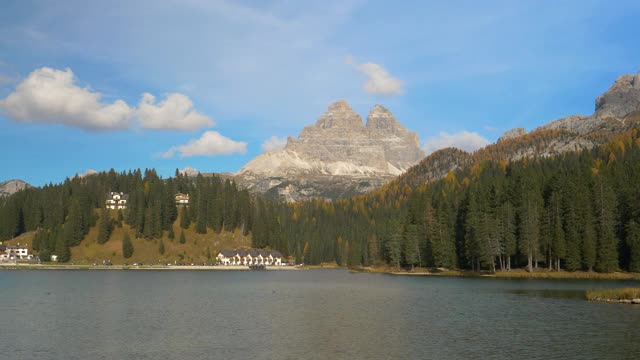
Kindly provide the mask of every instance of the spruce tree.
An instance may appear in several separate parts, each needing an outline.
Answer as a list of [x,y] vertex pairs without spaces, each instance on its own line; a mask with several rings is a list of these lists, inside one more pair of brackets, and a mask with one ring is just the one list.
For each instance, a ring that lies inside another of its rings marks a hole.
[[597,202],[596,207],[598,213],[597,218],[597,235],[598,233],[596,270],[599,272],[612,272],[618,270],[618,243],[615,231],[615,221],[614,217],[615,199],[614,195],[609,186],[601,179],[595,190]]
[[186,205],[183,205],[180,214],[181,221],[180,222],[180,228],[185,229],[189,228],[191,220],[190,219],[190,215],[188,209]]
[[180,244],[184,244],[186,243],[186,239],[184,233],[184,231],[181,231],[179,242]]
[[99,223],[97,240],[96,240],[98,244],[103,244],[107,242],[111,233],[111,220],[109,215],[109,211],[106,208],[102,210]]
[[175,233],[174,232],[173,227],[172,225],[169,229],[168,233],[168,237],[170,241],[173,241],[175,237]]
[[640,272],[640,225],[636,222],[632,220],[627,224],[626,229],[626,240],[627,246],[629,250],[629,271],[634,272]]
[[65,234],[66,232],[62,231],[58,231],[56,238],[55,253],[57,256],[57,262],[69,262],[71,255],[69,247]]
[[125,258],[129,258],[133,255],[134,249],[128,231],[125,231],[123,235],[122,242],[122,249],[123,257]]
[[159,246],[159,253],[160,255],[164,255],[165,251],[165,248],[164,243],[162,239],[160,239]]
[[420,254],[419,247],[418,231],[416,225],[411,224],[407,226],[404,239],[403,245],[403,249],[404,259],[405,263],[413,268],[415,265],[419,265]]

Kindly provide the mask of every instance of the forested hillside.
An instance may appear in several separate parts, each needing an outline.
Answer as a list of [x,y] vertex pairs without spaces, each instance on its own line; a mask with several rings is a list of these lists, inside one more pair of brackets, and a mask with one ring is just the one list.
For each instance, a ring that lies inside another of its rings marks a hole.
[[[173,224],[179,219],[180,229],[192,229],[195,233],[206,234],[208,229],[216,233],[239,231],[245,235],[250,232],[252,224],[252,202],[247,192],[238,189],[234,183],[216,176],[191,178],[177,172],[174,178],[162,179],[152,170],[117,173],[113,171],[82,177],[75,177],[57,185],[50,184],[41,188],[29,188],[6,198],[0,198],[0,239],[7,240],[30,231],[36,231],[32,243],[32,250],[40,254],[41,259],[46,260],[53,254],[59,255],[59,261],[69,261],[71,254],[70,248],[80,245],[92,228],[97,229],[96,242],[104,245],[117,227],[119,234],[126,233],[125,237],[143,238],[149,240],[159,240],[160,245],[152,247],[162,255],[164,251],[163,237],[183,243],[183,234],[176,234]],[[129,193],[127,210],[104,210],[106,194],[111,191]],[[177,192],[190,194],[191,205],[182,209],[180,219],[174,198]],[[122,251],[128,259],[126,247],[130,247],[130,241],[121,238],[123,245]]]
[[[418,266],[497,270],[524,267],[533,268],[543,266],[554,269],[610,271],[623,270],[640,271],[640,142],[638,130],[630,130],[598,148],[578,153],[565,153],[555,157],[527,159],[513,162],[489,156],[491,152],[481,153],[473,164],[448,173],[444,179],[423,186],[424,177],[419,168],[414,168],[410,173],[372,193],[334,202],[315,200],[292,204],[267,203],[268,228],[258,228],[254,236],[259,245],[268,245],[295,254],[299,261],[312,264],[332,261],[351,266],[385,263],[395,266]],[[508,142],[499,146],[514,146]],[[455,152],[446,156],[459,156]]]

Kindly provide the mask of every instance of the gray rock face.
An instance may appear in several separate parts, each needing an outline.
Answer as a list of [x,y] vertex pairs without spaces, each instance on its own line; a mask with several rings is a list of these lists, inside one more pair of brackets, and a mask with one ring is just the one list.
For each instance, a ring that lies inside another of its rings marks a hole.
[[498,142],[510,139],[519,137],[527,134],[527,132],[525,128],[515,128],[505,132],[499,137]]
[[572,115],[567,117],[555,120],[551,122],[537,128],[533,131],[540,130],[546,130],[561,129],[573,131],[580,133],[585,133],[589,132],[596,120],[593,120],[588,117],[584,115]]
[[31,187],[31,185],[21,180],[12,180],[6,181],[0,183],[0,197],[7,196],[11,195],[17,192],[25,189]]
[[417,134],[408,130],[399,123],[390,111],[377,104],[369,113],[364,126],[361,117],[342,99],[330,105],[327,111],[312,125],[305,127],[297,139],[289,137],[285,149],[266,152],[247,163],[237,174],[236,179],[240,184],[256,191],[265,193],[274,188],[282,190],[281,199],[296,200],[318,196],[323,196],[327,194],[324,188],[331,189],[330,193],[341,193],[333,186],[338,182],[343,187],[354,189],[342,191],[349,194],[368,190],[373,186],[378,186],[403,172],[424,157]]
[[594,117],[599,118],[604,118],[608,117],[621,118],[634,111],[640,109],[640,72],[635,75],[628,74],[620,76],[608,90],[597,98],[595,103],[596,109]]

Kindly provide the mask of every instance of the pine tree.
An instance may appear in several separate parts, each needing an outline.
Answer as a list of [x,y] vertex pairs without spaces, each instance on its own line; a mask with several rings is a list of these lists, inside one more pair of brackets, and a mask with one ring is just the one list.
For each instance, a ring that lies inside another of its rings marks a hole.
[[636,222],[632,220],[627,224],[626,229],[626,242],[629,249],[629,271],[634,272],[640,272],[640,225]]
[[129,258],[133,255],[134,249],[128,231],[125,231],[123,235],[122,242],[122,249],[123,257],[125,258]]
[[387,239],[386,244],[386,249],[389,259],[389,263],[397,268],[400,268],[400,263],[402,259],[402,234],[400,225],[395,223],[390,226],[390,232]]
[[536,189],[530,188],[525,190],[526,192],[522,204],[520,230],[520,252],[526,256],[528,261],[527,266],[529,272],[533,272],[534,258],[537,254],[540,242],[540,207],[542,204],[542,200]]
[[164,255],[165,251],[165,248],[164,243],[162,239],[160,239],[159,246],[159,253],[160,255]]
[[197,190],[198,194],[197,203],[198,212],[196,220],[196,232],[202,234],[206,234],[207,230],[207,196],[205,180],[203,176],[199,174],[197,178]]
[[173,231],[173,227],[172,225],[169,229],[168,236],[169,240],[172,241],[174,240],[175,236],[174,229]]
[[416,225],[408,225],[405,233],[405,237],[403,243],[403,249],[404,259],[405,263],[413,268],[414,266],[419,264],[420,255],[419,248],[419,236],[418,231]]
[[183,205],[180,214],[181,221],[180,222],[180,228],[185,229],[189,228],[191,220],[190,219],[189,212],[186,205]]
[[597,202],[596,207],[598,213],[597,220],[597,235],[598,233],[596,270],[599,272],[612,272],[618,270],[618,243],[615,232],[615,221],[614,217],[615,199],[614,195],[609,186],[601,179],[595,190]]
[[111,233],[111,220],[109,215],[109,211],[106,208],[102,210],[99,223],[97,240],[96,240],[98,244],[103,244],[107,242]]
[[57,256],[57,262],[69,262],[71,255],[68,242],[65,235],[67,231],[58,231],[56,236],[55,253]]
[[181,244],[182,244],[186,243],[186,239],[184,233],[184,231],[181,231],[179,242]]

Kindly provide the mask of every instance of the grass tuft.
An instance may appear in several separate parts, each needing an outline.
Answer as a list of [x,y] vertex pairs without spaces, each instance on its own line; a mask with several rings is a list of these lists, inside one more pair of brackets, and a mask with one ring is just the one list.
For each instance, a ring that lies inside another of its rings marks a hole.
[[629,300],[640,299],[640,288],[621,288],[619,289],[613,289],[591,290],[586,292],[586,296],[587,300],[596,301],[612,301]]

